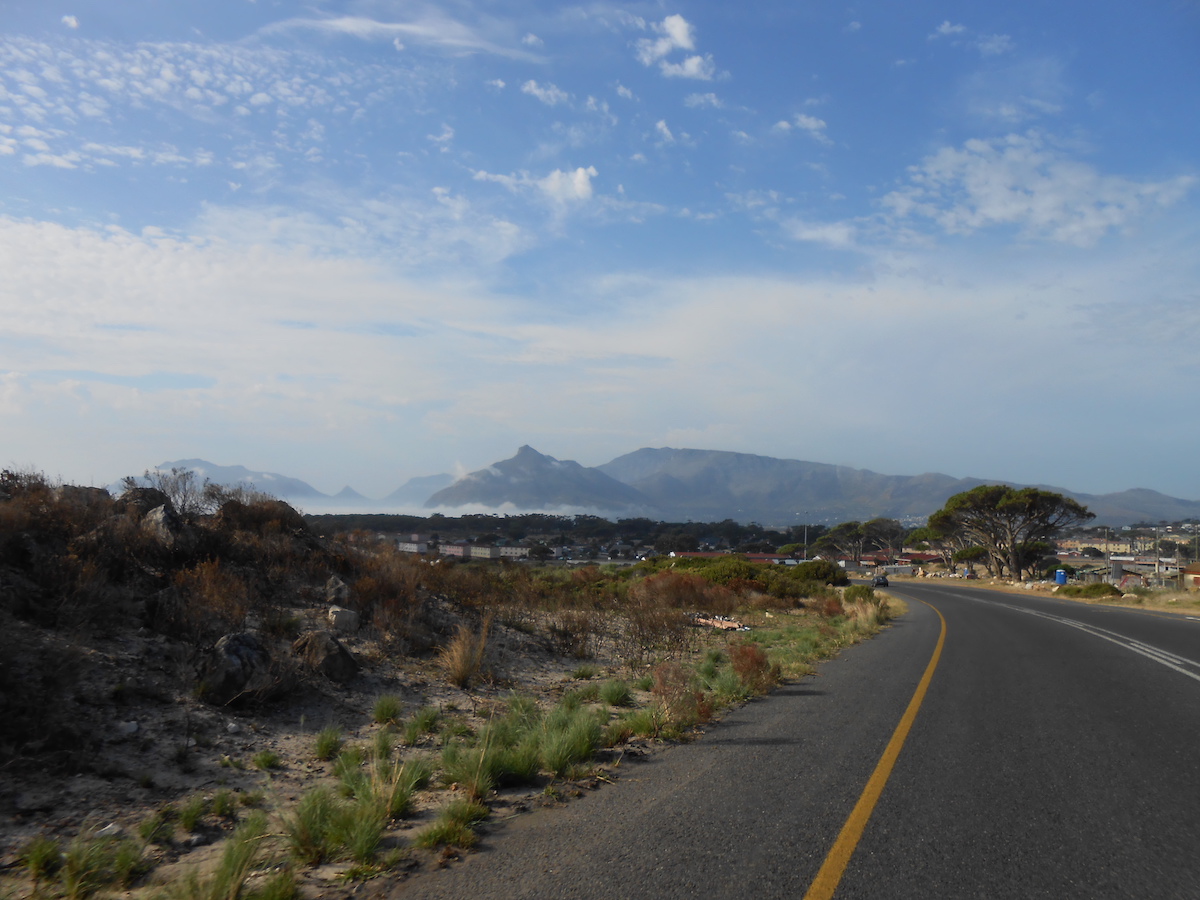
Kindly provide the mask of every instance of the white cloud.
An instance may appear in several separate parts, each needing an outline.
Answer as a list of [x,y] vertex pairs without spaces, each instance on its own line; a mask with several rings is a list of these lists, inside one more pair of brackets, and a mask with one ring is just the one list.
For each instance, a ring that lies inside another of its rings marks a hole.
[[661,73],[667,78],[683,78],[699,80],[712,80],[716,70],[711,54],[687,56],[682,62],[670,62],[665,58],[677,50],[689,51],[696,49],[692,26],[681,15],[671,15],[651,27],[661,35],[655,39],[639,39],[635,45],[638,60],[647,66],[658,64]]
[[485,82],[486,85],[497,90],[503,90],[506,86],[506,82],[497,78]]
[[78,29],[79,25],[79,22],[76,16],[70,15],[64,15],[61,19],[62,23],[71,29]]
[[655,130],[662,142],[667,143],[674,143],[675,138],[665,120],[659,120],[655,125]]
[[512,191],[532,189],[558,206],[590,200],[593,194],[591,179],[598,175],[598,170],[593,166],[575,168],[573,171],[554,170],[542,178],[535,178],[525,171],[512,175],[506,175],[477,170],[473,174],[474,180],[500,184]]
[[782,120],[773,125],[773,130],[786,133],[795,128],[801,130],[820,143],[828,146],[834,144],[826,133],[827,123],[822,119],[804,114],[796,114],[791,121]]
[[528,33],[521,39],[521,43],[527,46],[536,47],[541,47],[544,43],[542,39],[533,33]]
[[691,26],[681,15],[672,15],[666,17],[663,21],[652,26],[661,36],[656,39],[641,39],[636,43],[637,57],[644,65],[649,66],[662,59],[675,50],[693,50],[695,45]]
[[1003,34],[995,34],[993,35],[982,35],[975,44],[984,56],[999,55],[1011,51],[1014,45],[1010,36]]
[[710,54],[703,56],[695,55],[687,58],[681,63],[677,64],[664,61],[660,62],[660,70],[664,76],[672,78],[683,78],[699,80],[712,80],[715,74],[715,64]]
[[942,37],[953,36],[965,33],[967,29],[963,24],[952,24],[949,20],[945,20],[927,38],[933,40]]
[[591,179],[597,176],[599,172],[592,166],[585,168],[580,167],[571,172],[565,172],[557,169],[536,183],[547,197],[558,203],[578,202],[590,199],[593,193]]
[[952,45],[972,47],[985,57],[999,55],[1010,52],[1015,46],[1010,35],[1004,34],[975,34],[969,37],[973,33],[965,25],[952,23],[946,20],[926,38],[931,41],[943,38],[949,38]]
[[710,92],[705,94],[694,93],[687,96],[684,101],[685,105],[690,108],[710,107],[711,108],[723,108],[724,104],[715,93]]
[[616,90],[618,95],[626,99],[633,99],[634,96],[632,91],[627,87],[618,83]]
[[532,96],[547,105],[553,106],[569,101],[569,95],[554,84],[539,85],[536,80],[528,80],[521,87],[522,93]]
[[815,223],[798,219],[783,221],[782,227],[789,236],[797,241],[817,243],[837,249],[852,249],[856,244],[858,233],[854,224],[847,222]]
[[1088,247],[1114,230],[1120,230],[1152,209],[1174,204],[1197,183],[1193,176],[1182,176],[1158,182],[1137,182],[1123,177],[1102,174],[1092,167],[1074,159],[1035,131],[1024,135],[1012,134],[996,140],[969,140],[960,148],[946,147],[909,169],[908,184],[884,197],[881,203],[897,219],[928,218],[948,234],[966,234],[994,226],[1015,226],[1022,238],[1050,240]]
[[442,15],[431,8],[426,8],[424,17],[411,22],[383,22],[365,17],[347,16],[323,19],[295,18],[273,23],[263,28],[259,33],[265,35],[300,30],[309,30],[358,38],[364,40],[385,40],[391,42],[406,39],[459,52],[484,52],[517,59],[538,60],[528,52],[500,45],[482,36],[477,30],[466,24]]

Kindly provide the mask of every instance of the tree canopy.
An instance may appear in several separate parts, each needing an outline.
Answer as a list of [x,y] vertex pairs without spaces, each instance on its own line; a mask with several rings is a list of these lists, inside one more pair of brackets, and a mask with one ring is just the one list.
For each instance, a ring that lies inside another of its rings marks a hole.
[[1056,493],[1035,488],[1018,489],[1007,485],[982,485],[971,490],[952,496],[941,510],[930,517],[929,526],[944,534],[958,534],[970,543],[985,549],[1000,576],[1007,570],[1019,579],[1023,569],[1029,567],[1034,544],[1048,540],[1061,530],[1073,527],[1094,518],[1094,514],[1076,501]]

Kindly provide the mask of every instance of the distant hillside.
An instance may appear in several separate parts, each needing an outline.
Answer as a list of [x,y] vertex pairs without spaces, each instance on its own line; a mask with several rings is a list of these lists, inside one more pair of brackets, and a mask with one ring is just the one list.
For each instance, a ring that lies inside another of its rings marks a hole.
[[[202,459],[188,459],[161,463],[154,469],[169,473],[172,469],[191,470],[201,481],[207,480],[215,484],[230,487],[242,486],[263,492],[280,499],[302,501],[306,500],[327,501],[333,499],[303,481],[275,473],[250,470],[243,466],[220,466]],[[110,492],[119,494],[122,488],[120,481],[109,486]],[[144,482],[144,476],[138,475],[136,481]]]
[[[455,480],[447,474],[413,478],[381,500],[372,500],[347,487],[332,498],[303,481],[275,473],[250,470],[242,466],[219,466],[198,458],[161,463],[157,470],[188,469],[216,484],[251,487],[307,509],[336,509],[339,513],[474,507],[509,512],[589,513],[614,518],[644,516],[665,521],[734,521],[775,526],[885,517],[911,521],[926,518],[954,494],[999,479],[957,478],[933,472],[914,476],[883,475],[868,470],[734,452],[646,447],[593,468],[547,456],[525,445],[513,457]],[[1118,526],[1142,522],[1200,520],[1200,501],[1181,500],[1142,488],[1102,495],[1085,494],[1054,486],[1037,485],[1077,499],[1096,514],[1095,524]],[[122,485],[117,481],[109,490],[119,494]]]
[[597,467],[600,471],[640,491],[652,503],[675,518],[716,521],[724,518],[782,525],[805,521],[842,521],[883,516],[900,519],[925,516],[941,507],[947,497],[985,482],[978,479],[956,479],[946,475],[890,476],[846,467],[722,451],[644,448]]
[[646,499],[641,493],[593,468],[586,468],[573,461],[562,461],[542,454],[528,446],[522,446],[514,457],[467,475],[429,497],[425,504],[426,508],[477,506],[538,511],[568,509],[639,515],[648,512]]
[[454,476],[447,474],[439,474],[412,478],[380,501],[381,506],[413,507],[417,508],[423,506],[428,499],[435,493],[451,485],[454,481]]

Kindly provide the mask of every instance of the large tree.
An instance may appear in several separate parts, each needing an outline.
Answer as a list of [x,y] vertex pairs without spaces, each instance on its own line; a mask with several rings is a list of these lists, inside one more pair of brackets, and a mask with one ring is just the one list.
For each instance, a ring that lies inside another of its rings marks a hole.
[[1073,527],[1094,518],[1094,514],[1076,501],[1059,494],[1034,488],[1019,489],[1004,485],[983,485],[968,491],[952,496],[941,510],[930,517],[930,525],[943,533],[955,532],[986,551],[993,561],[998,575],[1003,575],[1006,568],[1015,578],[1020,578],[1026,559],[1025,551],[1031,543],[1048,540],[1061,530]]

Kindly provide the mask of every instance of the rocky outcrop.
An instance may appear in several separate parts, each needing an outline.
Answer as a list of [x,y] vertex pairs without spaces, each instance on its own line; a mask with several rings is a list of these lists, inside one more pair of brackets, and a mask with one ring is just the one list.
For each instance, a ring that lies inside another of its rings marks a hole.
[[329,631],[309,631],[296,640],[292,647],[292,653],[306,668],[319,673],[336,682],[345,683],[354,678],[360,669],[360,665],[350,652]]
[[295,684],[295,676],[286,667],[276,664],[267,648],[256,635],[244,632],[227,635],[219,639],[202,667],[199,694],[204,701],[216,705],[227,705],[246,700],[265,700],[284,692]]

